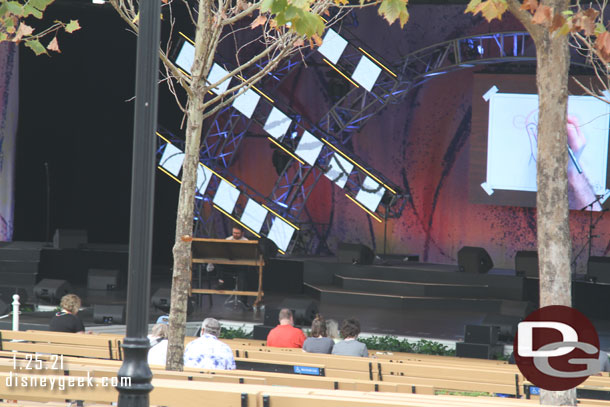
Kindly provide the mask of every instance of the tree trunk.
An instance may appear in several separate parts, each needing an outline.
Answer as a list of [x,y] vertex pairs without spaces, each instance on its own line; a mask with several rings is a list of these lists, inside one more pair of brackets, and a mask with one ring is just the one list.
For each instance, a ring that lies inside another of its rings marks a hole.
[[[193,65],[191,69],[192,77],[191,93],[187,105],[187,123],[185,135],[185,153],[182,170],[182,174],[177,213],[175,243],[173,249],[173,274],[172,281],[168,352],[166,370],[183,370],[183,362],[185,331],[188,296],[190,285],[191,263],[191,242],[181,239],[185,236],[191,236],[193,232],[193,218],[196,187],[197,171],[204,114],[201,108],[206,92],[205,80],[211,65],[208,61],[209,49],[212,36],[212,3],[208,0],[202,0],[200,3],[195,41],[196,45]],[[215,53],[215,48],[210,52]]]
[[[572,250],[569,228],[567,167],[568,162],[566,121],[568,92],[567,88],[570,58],[568,40],[568,36],[551,34],[548,29],[543,29],[535,37],[537,60],[537,85],[539,97],[538,145],[537,164],[537,240],[540,280],[540,307],[551,305],[560,305],[571,306],[571,271],[570,258]],[[576,405],[575,389],[559,392],[541,391],[541,405]],[[558,13],[567,8],[567,0],[556,0],[547,2]]]

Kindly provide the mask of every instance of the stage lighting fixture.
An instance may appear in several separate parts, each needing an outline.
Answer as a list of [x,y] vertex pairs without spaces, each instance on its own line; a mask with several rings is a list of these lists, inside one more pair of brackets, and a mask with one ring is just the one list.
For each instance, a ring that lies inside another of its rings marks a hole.
[[249,119],[250,119],[261,97],[254,91],[249,89],[243,93],[239,96],[234,99],[233,103],[233,107]]
[[314,166],[318,158],[323,146],[322,142],[310,133],[305,130],[296,148],[295,153],[311,166]]
[[357,194],[355,199],[372,212],[375,212],[386,190],[378,183],[371,178],[367,176],[364,181],[361,188]]
[[339,59],[344,51],[348,43],[345,39],[332,29],[328,29],[326,33],[323,38],[323,43],[317,50],[335,65]]
[[213,199],[213,203],[231,215],[241,191],[230,185],[226,181],[222,180],[219,185],[217,189],[216,193]]
[[295,230],[295,229],[281,219],[277,217],[273,219],[273,222],[267,237],[271,240],[277,245],[278,249],[280,249],[284,252],[286,251],[289,245]]
[[173,175],[177,177],[181,170],[184,158],[184,153],[178,148],[173,145],[174,144],[166,144],[159,165]]
[[381,72],[381,68],[365,56],[362,56],[354,71],[352,75],[352,79],[364,87],[367,91],[371,91],[375,83]]
[[278,140],[282,139],[286,133],[291,123],[291,118],[286,115],[281,111],[275,107],[273,107],[267,119],[263,128],[269,135]]
[[245,207],[240,220],[251,229],[256,232],[259,232],[268,213],[268,211],[255,201],[253,199],[249,199]]
[[199,163],[197,170],[197,182],[196,186],[198,194],[204,195],[206,190],[208,186],[213,173],[210,169],[206,167]]
[[353,169],[353,165],[348,161],[338,154],[333,154],[330,160],[327,171],[325,172],[325,176],[335,183],[339,188],[343,188],[345,186],[348,177]]

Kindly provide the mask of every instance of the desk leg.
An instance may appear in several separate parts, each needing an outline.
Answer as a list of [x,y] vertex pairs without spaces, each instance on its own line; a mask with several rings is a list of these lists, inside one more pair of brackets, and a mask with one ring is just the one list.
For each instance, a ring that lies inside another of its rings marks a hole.
[[259,264],[259,270],[258,289],[258,294],[256,300],[252,306],[257,307],[261,304],[262,300],[262,280],[263,266]]

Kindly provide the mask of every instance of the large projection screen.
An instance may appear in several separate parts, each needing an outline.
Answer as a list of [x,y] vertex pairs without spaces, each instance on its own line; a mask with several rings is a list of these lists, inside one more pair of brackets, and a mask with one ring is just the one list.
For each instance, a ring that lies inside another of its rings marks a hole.
[[[535,76],[531,75],[510,75],[476,74],[473,92],[473,111],[470,156],[469,194],[471,202],[487,204],[521,206],[535,206],[537,146],[538,98],[536,94]],[[608,143],[610,105],[591,96],[577,95],[582,92],[575,82],[571,80],[568,107],[568,121],[566,125],[572,135],[577,134],[584,142],[583,147],[576,151],[575,160],[582,169],[590,195],[586,199],[587,203],[606,193],[608,177]],[[586,206],[575,199],[570,198],[570,209],[579,210]],[[576,166],[570,161],[570,171],[574,175]],[[595,205],[594,210],[600,210],[601,206]],[[589,78],[580,78],[585,84]],[[570,197],[574,196],[571,188]]]

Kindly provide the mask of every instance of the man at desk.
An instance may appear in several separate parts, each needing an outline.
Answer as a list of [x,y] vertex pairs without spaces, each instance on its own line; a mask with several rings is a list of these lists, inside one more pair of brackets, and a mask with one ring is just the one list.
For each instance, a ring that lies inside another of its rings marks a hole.
[[[236,271],[236,289],[239,291],[243,291],[247,290],[247,286],[248,270],[246,266],[237,266],[240,267]],[[236,224],[232,228],[232,234],[225,239],[228,240],[248,240],[245,236],[245,231],[240,225]],[[248,305],[248,296],[240,296],[239,301],[243,304],[246,309],[251,309],[252,307]],[[219,274],[219,288],[223,287],[225,283],[222,268]],[[212,272],[215,268],[213,264],[209,263],[206,268],[207,272]]]

